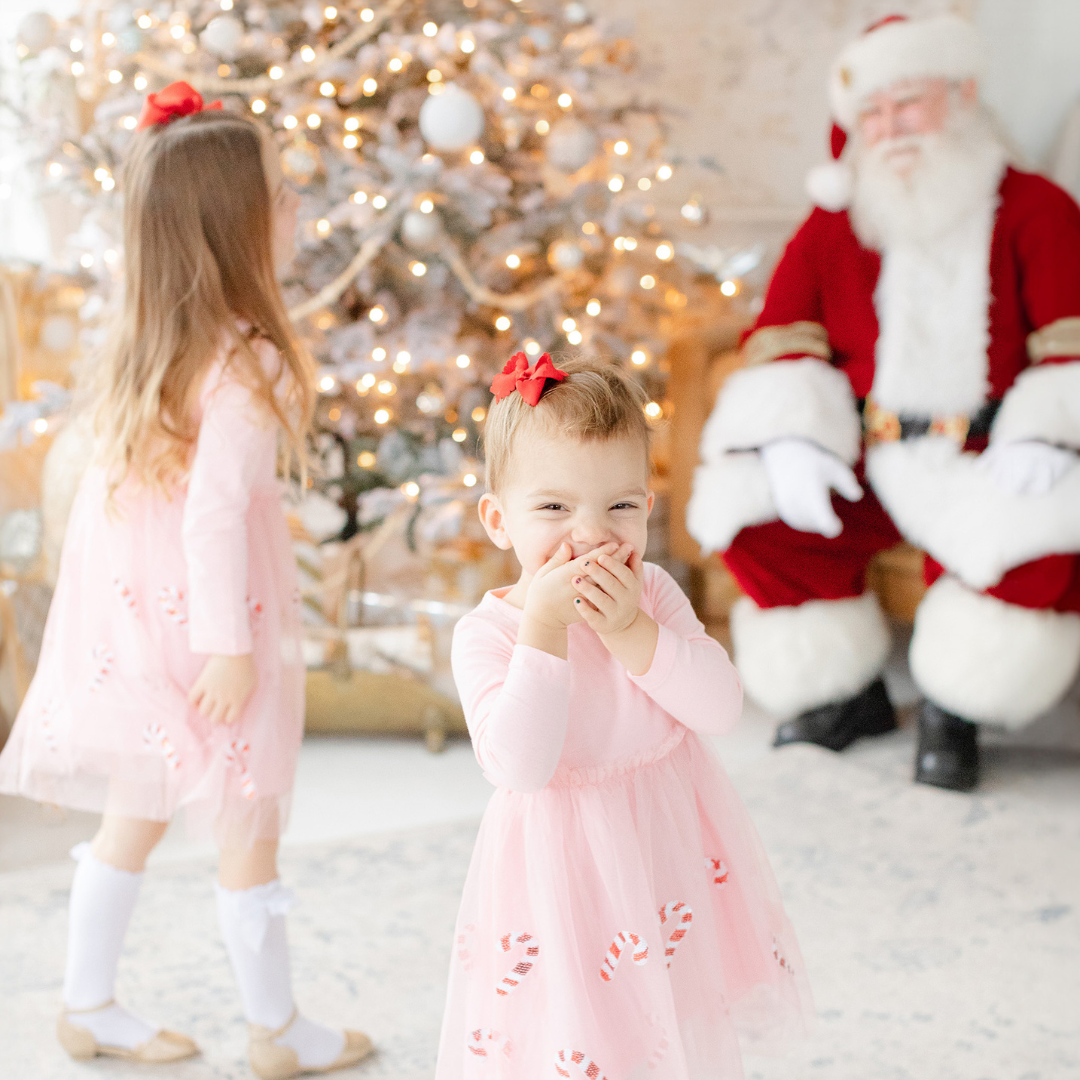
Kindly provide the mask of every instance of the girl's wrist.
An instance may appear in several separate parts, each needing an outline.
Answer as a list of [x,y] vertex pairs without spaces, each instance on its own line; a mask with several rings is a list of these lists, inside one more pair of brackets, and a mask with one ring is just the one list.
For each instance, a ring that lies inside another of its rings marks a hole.
[[517,638],[517,643],[531,647],[565,660],[568,655],[568,638],[566,626],[559,623],[545,621],[526,610],[523,614]]

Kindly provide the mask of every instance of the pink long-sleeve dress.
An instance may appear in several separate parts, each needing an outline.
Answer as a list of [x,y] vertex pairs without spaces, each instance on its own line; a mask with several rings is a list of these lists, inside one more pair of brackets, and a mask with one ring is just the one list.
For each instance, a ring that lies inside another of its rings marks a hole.
[[[167,822],[182,808],[196,834],[212,832],[221,843],[238,844],[277,837],[285,825],[303,724],[304,669],[299,646],[299,601],[295,565],[277,477],[277,425],[217,360],[202,389],[200,431],[186,482],[168,496],[129,479],[121,484],[108,508],[105,470],[93,464],[85,474],[71,512],[39,665],[0,761],[0,791],[80,809]],[[187,695],[210,654],[239,655],[253,653],[259,682],[238,723],[228,726],[210,724],[187,703]],[[268,370],[277,370],[277,352],[260,340],[255,346]]]
[[486,811],[465,886],[456,932],[436,1080],[551,1080],[556,1076],[619,1080],[733,1080],[742,1076],[738,1036],[744,1033],[766,1050],[772,1037],[801,1033],[813,1011],[802,962],[761,842],[718,759],[699,736],[728,732],[741,712],[741,686],[723,648],[707,635],[676,583],[656,565],[646,564],[641,608],[660,624],[653,664],[644,676],[630,676],[584,622],[569,627],[568,661],[516,642],[522,612],[491,592],[456,628],[451,659],[478,761],[497,789]]

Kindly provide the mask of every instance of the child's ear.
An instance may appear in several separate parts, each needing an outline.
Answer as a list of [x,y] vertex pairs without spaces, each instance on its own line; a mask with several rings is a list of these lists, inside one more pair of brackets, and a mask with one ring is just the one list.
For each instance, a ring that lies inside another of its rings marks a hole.
[[509,550],[512,546],[511,540],[504,528],[504,515],[498,499],[490,491],[482,495],[478,505],[478,514],[481,522],[488,536],[495,545],[502,550]]
[[647,495],[647,514],[651,515],[655,500],[655,492],[649,491]]

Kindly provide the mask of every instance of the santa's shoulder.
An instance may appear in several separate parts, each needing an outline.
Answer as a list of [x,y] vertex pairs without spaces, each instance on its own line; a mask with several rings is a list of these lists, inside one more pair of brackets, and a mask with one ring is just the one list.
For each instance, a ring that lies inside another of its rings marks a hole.
[[1018,223],[1042,216],[1063,217],[1080,223],[1080,208],[1069,193],[1049,178],[1037,173],[1023,171],[1011,166],[1006,169],[1000,188],[1000,212],[1012,218]]

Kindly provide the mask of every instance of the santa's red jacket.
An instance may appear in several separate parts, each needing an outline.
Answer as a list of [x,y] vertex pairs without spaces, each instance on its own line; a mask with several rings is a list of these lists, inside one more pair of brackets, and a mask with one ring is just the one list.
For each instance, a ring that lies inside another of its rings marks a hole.
[[[969,289],[955,313],[944,309],[939,320],[947,341],[931,367],[899,333],[887,346],[880,320],[885,302],[894,283],[879,253],[861,246],[846,212],[815,209],[790,242],[777,267],[756,327],[744,344],[745,367],[730,378],[705,429],[688,519],[689,529],[706,550],[726,551],[740,530],[778,518],[756,447],[786,435],[811,439],[862,471],[899,533],[975,590],[989,590],[1011,571],[1045,557],[1080,552],[1080,465],[1073,467],[1047,495],[1024,497],[1003,492],[978,465],[977,453],[989,443],[1031,439],[1080,450],[1080,209],[1067,193],[1043,177],[1008,168],[1000,184],[996,209],[988,207],[982,283]],[[916,291],[905,302],[933,304],[949,300]],[[890,400],[874,402],[884,384]],[[886,357],[891,367],[888,380],[881,378]]]

